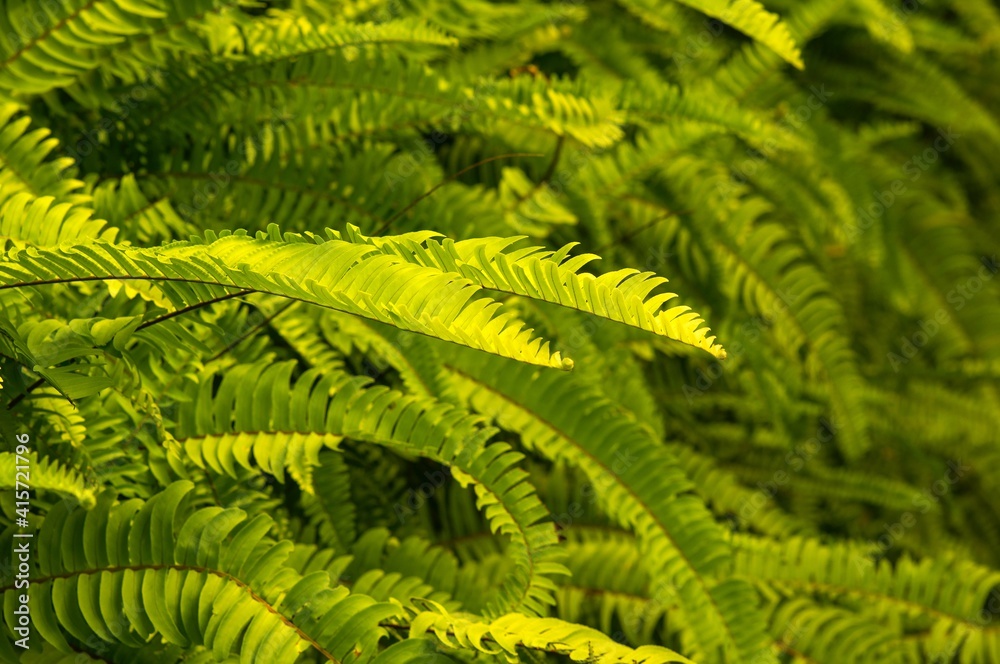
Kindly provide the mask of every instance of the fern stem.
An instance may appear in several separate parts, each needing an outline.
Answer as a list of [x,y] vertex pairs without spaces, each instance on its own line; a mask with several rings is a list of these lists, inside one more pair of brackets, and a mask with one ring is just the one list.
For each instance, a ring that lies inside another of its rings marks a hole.
[[290,301],[249,330],[230,343],[224,348],[211,357],[208,362],[214,361],[226,354],[247,338],[272,321],[291,307],[296,302]]
[[17,406],[22,401],[33,391],[45,383],[45,378],[39,378],[34,382],[28,386],[24,392],[13,397],[7,407],[7,410],[11,410]]
[[565,139],[565,135],[560,135],[556,143],[553,157],[546,170],[543,174],[539,181],[524,194],[519,196],[515,201],[514,208],[532,196],[552,179],[560,159]]
[[220,302],[245,295],[253,293],[251,289],[246,289],[207,300],[203,302],[196,303],[163,315],[143,323],[135,329],[138,331],[192,311]]

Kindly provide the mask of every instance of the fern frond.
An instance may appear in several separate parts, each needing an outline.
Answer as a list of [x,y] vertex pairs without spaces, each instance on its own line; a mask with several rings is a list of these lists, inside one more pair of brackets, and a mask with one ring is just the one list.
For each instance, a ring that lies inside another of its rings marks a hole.
[[537,247],[510,249],[518,238],[488,238],[455,242],[448,240],[439,242],[426,234],[385,239],[364,237],[354,228],[348,228],[347,237],[353,242],[378,247],[381,252],[418,265],[427,265],[471,279],[486,289],[554,303],[649,331],[705,350],[720,359],[727,357],[725,351],[701,324],[703,320],[683,306],[663,310],[660,306],[677,296],[672,293],[649,295],[667,280],[652,273],[628,269],[607,273],[597,277],[581,272],[581,268],[597,257],[591,253],[570,257],[571,244],[553,252]]
[[14,246],[26,246],[49,247],[91,240],[113,241],[118,230],[99,219],[92,219],[93,212],[84,208],[74,207],[69,203],[56,203],[56,198],[49,196],[34,198],[26,191],[11,197],[0,205],[0,241],[11,241]]
[[[452,467],[457,480],[474,485],[480,507],[488,517],[492,530],[510,536],[516,548],[508,552],[519,568],[500,587],[488,607],[493,614],[517,608],[539,614],[550,601],[553,584],[546,576],[561,573],[554,529],[539,520],[545,512],[522,472],[515,465],[521,457],[504,444],[482,445],[494,431],[477,427],[478,419],[450,405],[419,399],[378,387],[365,388],[368,379],[332,374],[324,376],[311,369],[290,385],[291,364],[265,368],[259,365],[228,373],[222,388],[213,396],[211,379],[202,383],[190,407],[181,410],[176,436],[194,462],[235,476],[235,465],[252,468],[251,454],[263,470],[278,473],[283,466],[298,468],[297,475],[308,478],[320,446],[334,447],[344,437],[372,442],[401,452],[426,457]],[[293,394],[290,402],[278,396]]]
[[[709,577],[727,566],[730,554],[722,532],[700,501],[684,493],[692,486],[674,457],[643,430],[590,389],[571,380],[556,380],[546,375],[499,366],[465,355],[450,364],[460,387],[477,410],[497,420],[499,425],[517,432],[528,448],[550,458],[564,460],[585,471],[603,508],[618,523],[635,531],[640,541],[648,571],[657,582],[674,589],[688,621],[691,646],[716,661],[757,656],[762,645],[763,625],[755,625],[750,613],[754,600],[749,588],[737,583],[713,584]],[[658,479],[652,485],[643,469],[657,467]],[[576,413],[588,413],[585,419],[576,418]]]
[[[786,25],[773,13],[767,11],[764,5],[754,0],[676,0],[678,4],[685,5],[729,25],[769,48],[784,60],[799,69],[804,67],[799,49]],[[654,25],[670,24],[676,18],[669,5],[661,0],[626,0],[623,4],[647,19],[654,17]]]
[[97,67],[101,61],[100,56],[108,47],[122,42],[129,36],[151,31],[159,20],[168,15],[161,7],[163,3],[151,0],[58,0],[54,4],[56,11],[47,8],[41,21],[34,17],[29,21],[17,20],[31,15],[32,2],[14,0],[3,7],[3,25],[18,26],[17,30],[5,33],[0,45],[0,89],[25,93],[43,93],[53,89],[68,86],[79,76]]
[[[12,452],[0,452],[0,460],[3,464],[0,479],[0,485],[6,490],[22,491],[21,486],[28,487],[32,490],[50,491],[74,498],[87,509],[95,504],[95,492],[74,469],[61,466],[58,462],[48,458],[39,459],[36,454],[16,455]],[[26,488],[24,492],[30,491]]]
[[460,616],[452,616],[440,607],[413,615],[410,624],[410,638],[431,634],[447,646],[459,645],[492,655],[503,655],[510,661],[517,661],[518,648],[522,648],[564,654],[575,660],[586,660],[598,662],[631,662],[655,664],[686,664],[691,661],[665,648],[654,646],[646,646],[634,649],[618,644],[598,631],[550,618],[534,618],[513,614],[503,616],[489,623],[468,620]]
[[915,560],[905,555],[894,564],[879,558],[880,546],[843,544],[824,546],[813,540],[796,538],[782,543],[740,538],[736,540],[735,568],[738,575],[770,584],[786,596],[801,590],[819,597],[836,597],[870,620],[876,620],[885,627],[882,646],[890,650],[903,635],[907,625],[918,625],[930,635],[921,645],[921,655],[930,658],[940,656],[942,643],[951,643],[950,656],[959,651],[967,661],[986,658],[998,647],[999,632],[990,625],[993,609],[988,608],[1000,578],[1000,573],[965,560],[948,558]]
[[74,178],[73,158],[66,156],[50,158],[60,142],[51,136],[51,131],[40,127],[29,130],[32,120],[30,115],[22,115],[19,104],[9,102],[0,104],[0,202],[17,193],[25,192],[34,197],[51,196],[62,202],[77,203],[85,202],[86,198],[75,192],[83,186],[83,182]]
[[[396,614],[400,608],[333,586],[324,572],[301,576],[283,565],[292,548],[290,542],[275,543],[265,538],[272,521],[263,515],[248,521],[242,510],[214,508],[192,509],[187,499],[194,485],[178,481],[146,502],[135,500],[118,503],[110,493],[102,494],[93,510],[70,510],[60,505],[50,511],[36,538],[45,555],[37,558],[30,570],[34,628],[49,643],[66,653],[72,652],[67,637],[84,640],[95,633],[102,642],[139,646],[156,633],[165,641],[182,647],[205,645],[221,661],[235,651],[246,661],[264,657],[269,661],[292,662],[307,648],[337,662],[352,652],[361,662],[373,657],[384,632],[378,622]],[[59,546],[64,529],[90,537],[85,544]],[[350,612],[352,619],[336,622],[323,618],[330,610]],[[3,614],[8,627],[18,624],[11,605]],[[10,545],[12,541],[10,529],[2,537]]]
[[[550,349],[506,313],[498,314],[500,303],[487,299],[472,299],[479,287],[459,275],[406,263],[366,245],[338,241],[311,243],[304,238],[288,236],[282,241],[275,227],[271,236],[224,233],[203,243],[170,245],[155,250],[122,248],[106,244],[81,245],[54,250],[11,251],[0,266],[3,280],[0,290],[62,283],[139,281],[154,284],[159,294],[178,309],[218,297],[220,289],[227,287],[280,296],[378,320],[398,327],[540,365],[568,369],[573,364]],[[378,301],[394,295],[395,302]]]

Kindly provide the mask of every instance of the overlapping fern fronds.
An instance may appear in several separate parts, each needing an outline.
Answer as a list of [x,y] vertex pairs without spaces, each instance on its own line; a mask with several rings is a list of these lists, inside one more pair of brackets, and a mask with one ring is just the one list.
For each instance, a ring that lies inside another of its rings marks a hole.
[[[566,661],[633,664],[1000,662],[1000,389],[1000,117],[1000,14],[985,0],[898,3],[879,0],[322,1],[318,0],[0,0],[0,514],[1,662],[336,662],[343,664]],[[29,639],[22,634],[21,593],[31,600]],[[11,555],[28,538],[30,560]]]

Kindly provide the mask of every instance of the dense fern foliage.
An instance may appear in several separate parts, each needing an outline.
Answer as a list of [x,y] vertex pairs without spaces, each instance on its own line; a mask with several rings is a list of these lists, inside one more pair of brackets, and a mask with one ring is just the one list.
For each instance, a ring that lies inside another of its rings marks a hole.
[[343,664],[572,661],[665,664],[1000,662],[1000,263],[1000,12],[991,0],[526,0],[0,0],[0,586],[3,592],[0,662],[335,662]]

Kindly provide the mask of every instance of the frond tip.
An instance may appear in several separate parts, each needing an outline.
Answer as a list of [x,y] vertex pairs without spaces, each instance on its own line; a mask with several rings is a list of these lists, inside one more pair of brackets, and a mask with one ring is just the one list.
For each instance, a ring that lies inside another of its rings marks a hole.
[[[327,231],[335,237],[359,244],[369,244],[387,254],[409,263],[426,266],[469,279],[483,289],[552,303],[644,330],[706,351],[719,359],[726,359],[725,351],[702,325],[705,321],[686,306],[662,307],[678,295],[674,293],[650,294],[669,280],[654,273],[628,268],[597,275],[581,271],[585,265],[600,258],[594,254],[569,255],[576,243],[570,243],[555,251],[535,246],[514,249],[523,237],[502,238],[494,237],[455,241],[449,239],[437,240],[434,233],[415,233],[383,238],[366,238],[355,226],[349,226],[344,238],[338,233]],[[562,361],[561,369],[571,369],[573,364]]]

